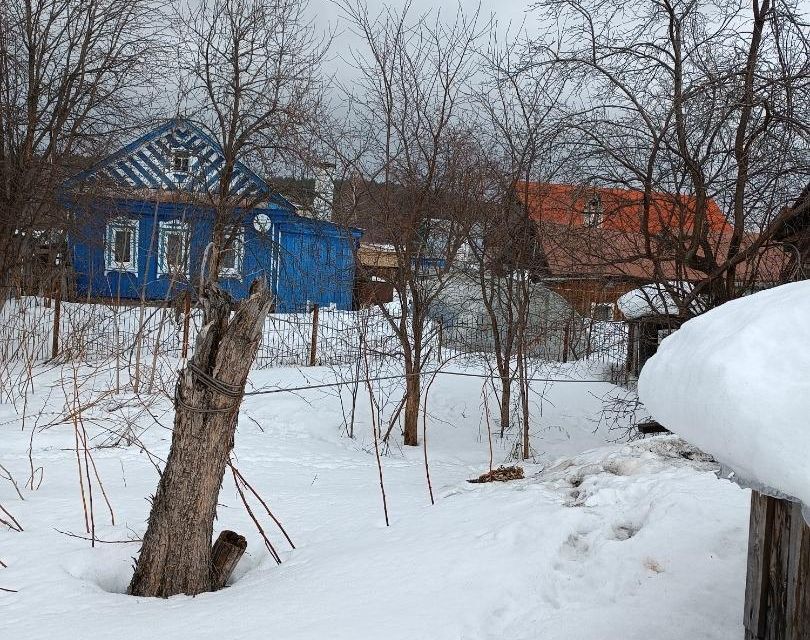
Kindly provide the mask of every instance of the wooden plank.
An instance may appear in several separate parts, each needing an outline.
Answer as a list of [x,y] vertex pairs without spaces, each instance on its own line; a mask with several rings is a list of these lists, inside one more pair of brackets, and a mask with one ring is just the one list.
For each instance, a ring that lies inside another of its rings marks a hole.
[[62,296],[61,279],[57,286],[55,297],[54,316],[52,342],[52,351],[51,356],[54,360],[59,354],[60,325],[61,323],[61,304]]
[[803,517],[801,503],[793,503],[791,511],[791,523],[787,585],[786,626],[786,640],[801,640],[810,636],[810,530]]
[[810,528],[804,521],[801,504],[766,496],[752,491],[744,617],[745,640],[807,640],[810,636]]
[[796,588],[798,581],[797,564],[801,555],[802,522],[801,509],[801,505],[797,503],[793,503],[791,510],[791,524],[788,547],[788,563],[786,579],[787,580],[786,589],[786,627],[785,640],[791,640],[794,636],[792,620],[793,614],[796,608]]
[[772,520],[772,513],[768,515],[768,498],[756,491],[752,491],[749,525],[749,535],[744,613],[745,640],[760,640],[764,637],[767,607],[768,578],[766,549],[768,545],[769,525],[769,516]]
[[312,310],[312,322],[311,339],[309,361],[309,366],[315,366],[317,359],[318,326],[319,312],[319,306],[315,303]]
[[790,557],[790,542],[792,503],[786,500],[769,497],[768,500],[773,510],[773,517],[771,522],[770,543],[767,614],[765,625],[765,640],[786,640],[788,570]]

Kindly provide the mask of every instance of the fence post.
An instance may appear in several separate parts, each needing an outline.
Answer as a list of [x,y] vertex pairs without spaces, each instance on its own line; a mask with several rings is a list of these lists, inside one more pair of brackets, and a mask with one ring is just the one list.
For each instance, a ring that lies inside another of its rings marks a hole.
[[595,319],[592,314],[589,323],[585,355],[586,359],[589,359],[591,354],[591,342]]
[[188,352],[189,336],[190,314],[190,292],[186,290],[184,298],[184,310],[183,333],[182,351],[181,356],[183,360],[187,359]]
[[563,345],[562,362],[565,363],[567,362],[570,343],[571,324],[567,323],[564,328]]
[[61,279],[57,284],[54,302],[54,320],[52,336],[52,358],[56,358],[59,354],[59,340],[61,316]]
[[810,598],[808,598],[807,567],[810,560],[810,530],[802,515],[802,504],[752,491],[749,527],[749,537],[744,612],[745,639],[776,638],[783,640],[799,640],[805,638],[810,619]]
[[317,354],[318,326],[319,310],[319,306],[314,303],[312,313],[312,326],[310,352],[309,366],[315,366],[316,362]]
[[439,321],[438,328],[438,347],[437,352],[438,362],[442,362],[443,337],[443,326],[444,322],[442,317],[440,317],[438,323]]
[[627,325],[626,343],[625,370],[628,375],[634,375],[635,371],[635,353],[634,349],[635,339],[635,324],[631,322]]

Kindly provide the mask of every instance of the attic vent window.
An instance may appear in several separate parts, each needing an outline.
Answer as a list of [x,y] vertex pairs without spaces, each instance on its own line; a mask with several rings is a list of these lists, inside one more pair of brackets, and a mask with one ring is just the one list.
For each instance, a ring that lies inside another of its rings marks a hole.
[[172,153],[172,168],[175,173],[183,173],[188,174],[190,169],[190,155],[188,151],[183,149],[175,149]]
[[589,227],[597,227],[602,224],[604,216],[604,212],[600,195],[596,194],[591,197],[587,201],[583,212],[584,224]]

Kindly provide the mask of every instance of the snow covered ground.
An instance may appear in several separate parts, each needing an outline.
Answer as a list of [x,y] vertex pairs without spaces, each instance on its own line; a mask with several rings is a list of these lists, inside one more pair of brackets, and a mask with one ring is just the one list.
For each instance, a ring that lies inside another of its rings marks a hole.
[[[23,533],[0,529],[0,587],[17,592],[0,591],[4,639],[102,640],[168,638],[458,640],[490,639],[603,640],[731,639],[741,637],[748,493],[714,476],[714,465],[675,438],[656,438],[629,444],[609,444],[614,434],[596,428],[602,397],[613,389],[606,383],[538,383],[546,397],[533,405],[535,462],[526,466],[526,479],[502,484],[470,484],[465,481],[489,469],[487,428],[482,418],[481,379],[441,375],[429,393],[428,452],[436,504],[429,504],[422,449],[394,448],[382,459],[391,526],[385,527],[366,396],[359,395],[355,440],[341,434],[344,413],[332,388],[249,397],[243,405],[235,447],[236,462],[246,478],[269,502],[297,545],[293,551],[266,517],[261,519],[285,562],[274,564],[226,475],[215,530],[230,528],[248,537],[248,548],[228,589],[194,598],[143,599],[124,596],[138,542],[96,544],[58,532],[85,533],[73,422],[40,428],[63,417],[67,399],[59,380],[73,378],[71,366],[40,373],[27,405],[0,404],[0,462],[22,486],[33,468],[42,467],[41,486],[18,497],[11,483],[0,478],[0,502],[21,522]],[[137,411],[130,396],[109,396],[83,414],[84,425],[96,447],[93,456],[116,519],[113,526],[96,483],[93,496],[97,537],[110,542],[141,536],[158,475],[145,450],[164,458],[169,448],[172,413],[166,398]],[[327,368],[254,370],[251,388],[302,386],[335,379]],[[82,383],[83,399],[98,398],[111,386],[110,374],[99,372]],[[569,364],[550,371],[556,377],[591,378],[594,372]],[[109,448],[110,430],[126,431],[136,443]],[[506,443],[494,440],[494,464],[507,460],[513,434]]]

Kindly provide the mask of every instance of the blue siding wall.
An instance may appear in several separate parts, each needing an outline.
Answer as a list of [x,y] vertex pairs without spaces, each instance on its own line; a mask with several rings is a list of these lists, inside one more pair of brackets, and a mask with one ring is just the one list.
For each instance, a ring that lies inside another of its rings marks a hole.
[[[72,210],[78,224],[69,241],[78,297],[107,298],[163,300],[172,298],[198,283],[203,254],[211,238],[213,217],[211,211],[198,206],[181,203],[158,203],[136,200],[118,200]],[[351,309],[354,275],[354,247],[360,232],[349,232],[329,223],[300,219],[290,210],[273,205],[265,209],[256,209],[243,215],[244,257],[240,277],[220,277],[220,284],[238,300],[247,297],[251,282],[264,275],[276,293],[276,310],[281,311],[303,310],[309,302],[324,305],[334,304],[341,309]],[[191,234],[189,279],[158,274],[159,222],[179,219],[189,224]],[[138,221],[138,274],[105,269],[106,223],[117,217]],[[257,232],[252,223],[257,212],[267,214],[273,222],[271,233]]]
[[283,221],[280,225],[280,240],[278,285],[279,311],[295,311],[305,309],[309,303],[323,306],[335,305],[338,309],[351,309],[355,274],[354,246],[359,239],[359,232],[349,232],[330,224],[298,219]]

